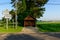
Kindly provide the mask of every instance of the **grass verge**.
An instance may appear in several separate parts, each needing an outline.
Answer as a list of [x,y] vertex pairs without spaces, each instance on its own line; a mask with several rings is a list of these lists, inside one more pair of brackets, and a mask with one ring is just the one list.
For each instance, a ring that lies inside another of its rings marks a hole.
[[23,27],[19,26],[18,25],[17,29],[16,29],[12,27],[10,27],[7,29],[3,27],[0,27],[0,33],[12,33],[21,32],[21,31]]
[[60,23],[45,23],[47,24],[43,23],[39,23],[38,25],[37,23],[37,26],[40,32],[60,32]]

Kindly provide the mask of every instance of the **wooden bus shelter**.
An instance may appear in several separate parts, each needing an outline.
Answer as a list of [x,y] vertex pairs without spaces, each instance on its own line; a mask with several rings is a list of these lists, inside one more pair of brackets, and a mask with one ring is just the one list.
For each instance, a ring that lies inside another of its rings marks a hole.
[[30,16],[27,16],[24,20],[24,27],[30,26],[35,27],[35,23],[36,19],[29,15]]

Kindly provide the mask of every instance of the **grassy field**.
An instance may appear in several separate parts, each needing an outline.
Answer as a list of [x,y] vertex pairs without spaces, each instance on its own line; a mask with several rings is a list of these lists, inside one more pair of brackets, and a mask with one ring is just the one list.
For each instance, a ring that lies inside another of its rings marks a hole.
[[39,31],[44,32],[60,32],[60,22],[37,22],[37,26],[39,30]]
[[18,25],[17,29],[16,29],[12,27],[10,27],[7,29],[4,27],[0,27],[0,33],[12,33],[17,32],[21,32],[21,31],[23,27],[19,26]]

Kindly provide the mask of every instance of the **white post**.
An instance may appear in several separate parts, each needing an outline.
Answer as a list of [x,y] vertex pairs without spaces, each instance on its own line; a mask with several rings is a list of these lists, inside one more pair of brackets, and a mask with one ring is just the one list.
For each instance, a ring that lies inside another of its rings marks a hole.
[[6,18],[6,29],[8,29],[8,18]]
[[17,0],[16,1],[16,5],[15,3],[16,10],[15,15],[16,27],[17,30]]

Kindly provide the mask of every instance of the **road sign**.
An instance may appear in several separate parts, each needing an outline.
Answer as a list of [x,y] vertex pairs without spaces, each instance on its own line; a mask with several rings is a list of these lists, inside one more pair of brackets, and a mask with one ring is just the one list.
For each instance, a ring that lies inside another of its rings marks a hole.
[[9,14],[9,12],[7,8],[5,11],[3,11],[4,16],[5,14]]
[[4,18],[6,19],[6,29],[8,29],[8,20],[9,22],[8,18],[9,19],[12,17],[11,14],[10,15],[8,9],[4,10],[6,11],[3,11]]
[[10,15],[8,10],[7,8],[4,12],[3,10],[3,14],[5,18],[11,18],[11,13]]
[[12,16],[9,14],[7,14],[3,17],[7,18],[11,18]]

